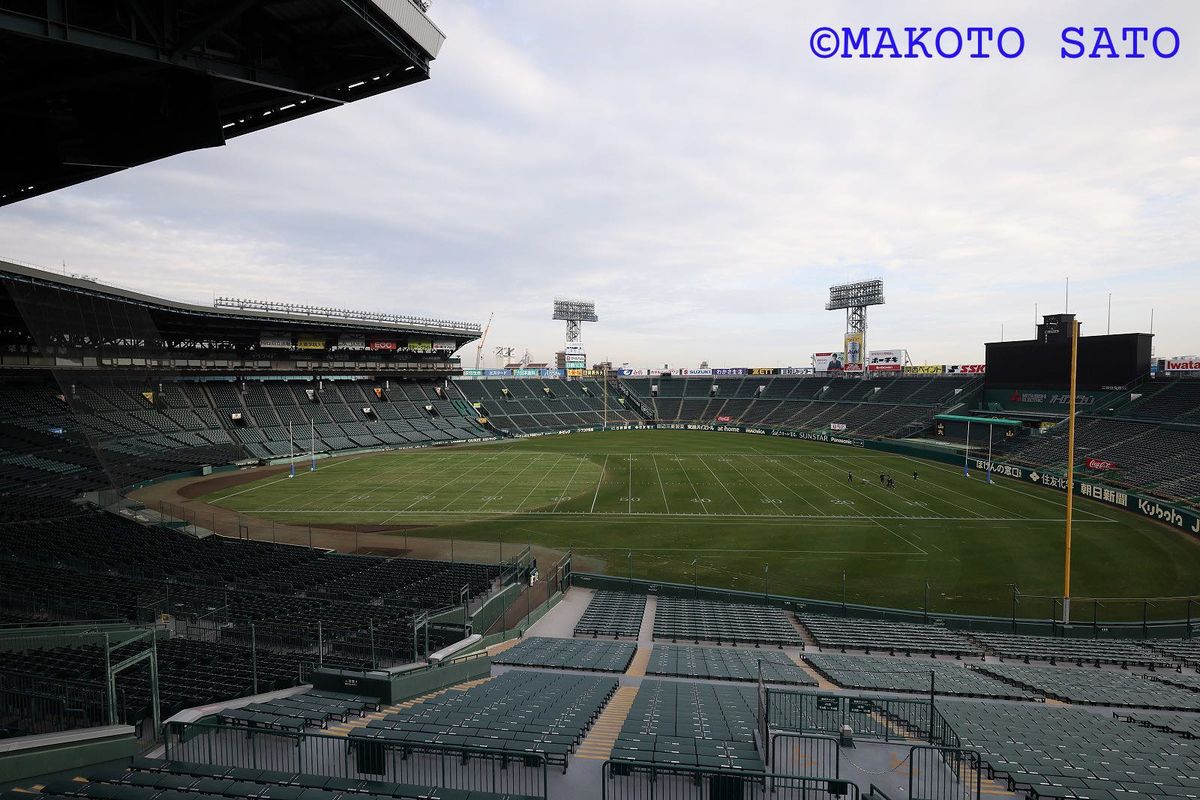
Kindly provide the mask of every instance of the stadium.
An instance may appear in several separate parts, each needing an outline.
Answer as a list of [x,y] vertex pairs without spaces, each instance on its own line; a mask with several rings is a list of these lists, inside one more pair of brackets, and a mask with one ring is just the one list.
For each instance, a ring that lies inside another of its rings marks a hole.
[[[1041,315],[1030,339],[977,340],[981,364],[913,364],[904,350],[868,350],[867,308],[885,304],[881,280],[835,283],[812,311],[845,313],[844,350],[812,353],[800,367],[739,365],[651,370],[587,359],[582,326],[599,324],[605,301],[543,297],[548,317],[567,327],[559,366],[475,367],[490,324],[460,319],[449,292],[443,318],[291,303],[287,297],[179,301],[168,284],[149,291],[0,259],[0,787],[4,800],[384,800],[848,798],[950,799],[1200,797],[1200,362],[1155,357],[1151,332],[1091,334],[1092,321],[1067,312]],[[444,39],[423,5],[405,0],[173,3],[161,14],[117,0],[111,3],[0,3],[0,39],[8,46],[4,111],[34,122],[5,130],[7,149],[30,154],[0,187],[6,205],[424,81]],[[52,67],[64,79],[26,86],[32,73]]]

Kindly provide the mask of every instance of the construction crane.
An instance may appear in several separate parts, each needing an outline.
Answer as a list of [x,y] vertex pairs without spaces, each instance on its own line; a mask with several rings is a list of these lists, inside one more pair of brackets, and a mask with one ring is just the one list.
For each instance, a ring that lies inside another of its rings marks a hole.
[[475,369],[482,369],[482,353],[485,341],[489,331],[495,312],[491,312],[487,323],[476,347]]

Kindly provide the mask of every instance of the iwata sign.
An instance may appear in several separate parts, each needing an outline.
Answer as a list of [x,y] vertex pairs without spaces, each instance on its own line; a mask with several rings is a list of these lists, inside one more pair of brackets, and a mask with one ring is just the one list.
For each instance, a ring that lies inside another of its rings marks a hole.
[[1200,356],[1193,355],[1191,356],[1180,356],[1166,359],[1165,367],[1166,371],[1200,371]]
[[1117,464],[1112,461],[1091,457],[1086,458],[1086,468],[1092,470],[1110,470],[1117,469]]

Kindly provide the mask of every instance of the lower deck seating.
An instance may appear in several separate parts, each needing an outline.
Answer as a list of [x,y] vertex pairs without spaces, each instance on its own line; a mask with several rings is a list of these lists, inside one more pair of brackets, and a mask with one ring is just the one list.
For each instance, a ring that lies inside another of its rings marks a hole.
[[1144,676],[1121,670],[1089,668],[1015,665],[1009,664],[982,664],[977,669],[1013,685],[1035,690],[1055,699],[1078,704],[1155,709],[1200,711],[1200,692],[1149,680]]
[[376,800],[383,797],[404,800],[523,800],[516,795],[443,788],[432,786],[313,775],[297,771],[234,767],[140,758],[135,758],[129,767],[94,767],[81,770],[84,780],[58,779],[45,784],[40,792],[22,791],[4,795],[5,800],[56,800],[60,798],[77,798],[91,800],[213,800],[259,798],[263,800]]
[[1072,638],[994,633],[973,633],[974,638],[989,650],[1002,658],[1014,658],[1027,660],[1064,661],[1081,663],[1131,665],[1165,667],[1176,665],[1178,660],[1167,655],[1150,650],[1134,642],[1114,639],[1090,638]]
[[614,770],[618,770],[620,761],[649,762],[687,767],[692,766],[743,771],[764,771],[763,763],[755,747],[756,701],[753,688],[674,681],[643,680],[611,754]]
[[543,755],[549,763],[560,764],[566,771],[568,755],[583,738],[618,687],[615,679],[596,676],[558,675],[514,670],[462,692],[447,692],[419,703],[401,712],[388,715],[350,733],[351,740],[418,749],[436,749],[440,747],[489,749],[515,753],[528,752]]
[[845,688],[863,690],[904,692],[928,695],[932,686],[935,694],[1013,699],[1036,699],[1036,694],[955,663],[865,656],[807,653],[803,657],[806,662],[831,681]]
[[736,681],[758,681],[760,669],[765,683],[816,686],[817,682],[783,652],[776,650],[754,650],[733,648],[688,646],[655,644],[646,670],[647,674],[681,677]]
[[980,648],[961,635],[935,626],[877,620],[837,617],[813,614],[799,614],[798,618],[820,648],[860,649],[868,652],[877,651],[912,653],[945,654],[958,656],[967,655],[980,655]]
[[633,643],[552,638],[548,637],[527,637],[515,646],[493,657],[493,664],[607,672],[625,672],[638,648]]
[[597,591],[593,596],[580,620],[574,628],[574,636],[605,636],[635,638],[639,635],[646,605],[646,595],[621,592]]
[[801,642],[799,633],[784,610],[774,607],[729,603],[664,596],[657,601],[653,636],[657,639],[704,641],[714,641],[720,643],[789,646],[799,646]]

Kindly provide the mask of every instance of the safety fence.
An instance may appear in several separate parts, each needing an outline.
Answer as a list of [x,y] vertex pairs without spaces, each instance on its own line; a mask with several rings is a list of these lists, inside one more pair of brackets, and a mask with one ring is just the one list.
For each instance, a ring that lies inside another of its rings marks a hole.
[[888,698],[825,694],[791,691],[765,686],[759,710],[760,719],[765,713],[768,729],[809,735],[813,733],[837,735],[848,725],[856,737],[881,740],[885,742],[918,740],[935,744],[959,746],[958,737],[935,706],[927,699]]
[[839,779],[687,766],[635,761],[607,761],[603,763],[601,798],[607,800],[823,800],[830,797],[845,800],[858,800],[862,793],[855,783]]
[[832,736],[804,734],[789,732],[771,733],[769,765],[771,772],[780,775],[835,779],[841,778],[841,751],[838,740]]
[[[106,687],[98,683],[87,683],[57,679],[9,671],[0,671],[0,722],[0,727],[14,724],[21,735],[28,735],[99,726],[109,724],[109,705]],[[146,714],[145,708],[136,708],[127,702],[124,692],[118,689],[116,701],[119,720],[125,724],[139,725]]]
[[977,752],[954,747],[922,746],[913,746],[910,753],[908,797],[912,800],[980,800],[982,789],[982,770],[980,757]]
[[169,722],[164,728],[165,756],[167,760],[332,777],[394,782],[442,788],[548,798],[548,764],[543,754],[497,748],[389,741],[305,732],[292,732],[208,723]]

